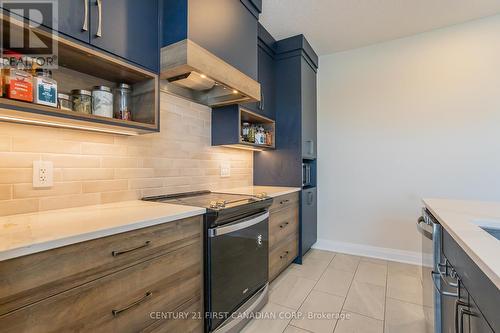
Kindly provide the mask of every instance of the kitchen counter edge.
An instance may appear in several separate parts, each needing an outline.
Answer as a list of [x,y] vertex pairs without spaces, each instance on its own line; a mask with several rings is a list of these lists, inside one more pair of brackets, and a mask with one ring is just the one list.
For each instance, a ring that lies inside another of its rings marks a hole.
[[[56,232],[37,239],[34,235],[31,240],[27,234],[26,240],[18,241],[0,248],[0,261],[3,261],[87,241],[161,224],[172,222],[191,217],[205,214],[207,209],[203,208],[172,204],[147,202],[139,200],[114,203],[46,211],[0,217],[0,242],[9,241],[9,226],[17,227],[17,237],[24,229],[29,230],[51,227],[56,229],[65,227],[56,222],[51,225],[51,218],[61,219],[65,216],[73,222],[67,222],[68,230],[63,230],[58,236]],[[95,219],[102,221],[89,226],[87,230],[79,230],[75,232],[67,231],[73,226],[86,229],[80,225],[74,225]],[[84,216],[78,221],[78,214]],[[76,221],[69,218],[76,217]]]

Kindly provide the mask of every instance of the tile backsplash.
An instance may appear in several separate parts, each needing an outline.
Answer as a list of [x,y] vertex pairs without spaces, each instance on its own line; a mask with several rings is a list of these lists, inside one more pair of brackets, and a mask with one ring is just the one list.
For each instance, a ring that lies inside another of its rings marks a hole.
[[[251,185],[253,172],[253,152],[220,147],[211,147],[211,109],[162,92],[160,104],[160,133],[135,136],[125,136],[0,122],[0,216],[14,214],[137,199],[146,196],[207,189],[219,189]],[[40,159],[52,161],[54,165],[54,186],[48,189],[34,189],[32,185],[32,161]],[[231,177],[220,178],[220,163],[228,161],[231,166]]]

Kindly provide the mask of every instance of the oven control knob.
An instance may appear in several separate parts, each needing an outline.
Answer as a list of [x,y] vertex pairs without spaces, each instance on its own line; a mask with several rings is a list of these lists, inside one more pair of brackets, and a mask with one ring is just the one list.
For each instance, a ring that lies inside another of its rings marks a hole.
[[222,208],[224,208],[226,205],[226,201],[224,200],[218,200],[216,203],[217,207]]
[[255,197],[259,199],[265,199],[267,197],[267,193],[266,192],[262,192],[255,195]]
[[217,201],[210,201],[210,208],[218,208],[218,204]]

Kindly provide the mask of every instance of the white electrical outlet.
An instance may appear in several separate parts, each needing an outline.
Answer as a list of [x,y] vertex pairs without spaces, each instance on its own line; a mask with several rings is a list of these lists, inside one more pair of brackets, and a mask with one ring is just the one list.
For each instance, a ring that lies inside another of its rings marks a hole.
[[231,166],[230,162],[221,162],[220,167],[220,176],[223,177],[230,177],[231,173]]
[[49,161],[39,161],[33,161],[33,188],[48,188],[53,186],[53,162]]

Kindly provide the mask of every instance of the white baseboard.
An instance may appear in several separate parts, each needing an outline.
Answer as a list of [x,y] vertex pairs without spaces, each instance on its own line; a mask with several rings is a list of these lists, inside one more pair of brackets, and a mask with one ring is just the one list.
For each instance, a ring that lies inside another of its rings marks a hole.
[[[418,252],[408,251],[396,249],[379,247],[354,243],[342,242],[335,241],[324,239],[318,239],[312,248],[335,252],[368,257],[393,261],[417,265],[422,265],[422,253]],[[425,260],[424,265],[430,267],[432,266],[432,256],[428,254],[425,254]]]

